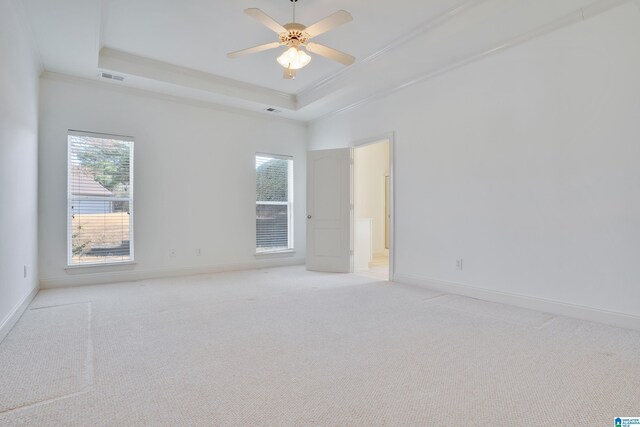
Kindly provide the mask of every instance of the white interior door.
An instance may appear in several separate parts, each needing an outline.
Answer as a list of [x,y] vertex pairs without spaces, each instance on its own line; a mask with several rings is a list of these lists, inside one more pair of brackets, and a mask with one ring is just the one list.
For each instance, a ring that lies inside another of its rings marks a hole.
[[349,273],[351,269],[350,225],[351,215],[351,148],[314,151],[308,152],[307,161],[307,239],[306,262],[307,269],[314,271]]

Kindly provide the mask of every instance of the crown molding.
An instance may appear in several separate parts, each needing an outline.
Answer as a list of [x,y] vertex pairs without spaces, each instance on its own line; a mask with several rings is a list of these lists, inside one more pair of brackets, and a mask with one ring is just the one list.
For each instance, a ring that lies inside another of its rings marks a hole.
[[239,98],[248,101],[291,110],[297,110],[297,100],[296,95],[274,90],[228,78],[140,56],[106,47],[100,49],[98,66],[100,70],[106,70],[135,76],[225,96]]
[[387,97],[397,92],[477,61],[494,54],[501,52],[539,37],[588,19],[632,1],[640,6],[640,0],[598,0],[593,3],[577,10],[549,23],[518,36],[512,38],[493,47],[457,60],[437,69],[404,82],[395,86],[381,90],[338,109],[334,110],[312,120],[311,122],[317,121],[354,110],[375,100]]
[[305,121],[265,113],[257,112],[242,108],[211,102],[199,100],[193,98],[176,96],[114,83],[84,78],[72,75],[48,71],[44,71],[41,76],[41,80],[48,80],[84,86],[88,86],[124,94],[136,96],[144,98],[176,103],[193,107],[202,108],[266,120],[284,122],[301,126],[307,127],[308,123]]

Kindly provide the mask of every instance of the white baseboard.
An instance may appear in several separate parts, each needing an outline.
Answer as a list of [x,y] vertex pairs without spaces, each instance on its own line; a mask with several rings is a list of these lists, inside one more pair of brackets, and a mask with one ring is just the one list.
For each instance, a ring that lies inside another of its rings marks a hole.
[[2,321],[0,324],[0,344],[11,330],[20,318],[28,306],[40,290],[36,287],[20,301],[13,308]]
[[267,259],[244,263],[224,265],[170,269],[139,270],[131,266],[124,270],[116,271],[101,271],[89,270],[85,273],[79,269],[75,269],[72,274],[55,277],[40,277],[40,289],[47,289],[124,282],[151,279],[206,274],[224,272],[250,270],[265,268],[299,265],[305,264],[305,258],[286,258],[284,259]]
[[550,300],[495,291],[462,284],[431,279],[414,275],[395,273],[394,281],[423,287],[433,290],[470,297],[487,301],[507,304],[557,315],[569,317],[606,324],[629,329],[640,330],[640,316],[625,313],[615,312],[584,306],[576,305]]

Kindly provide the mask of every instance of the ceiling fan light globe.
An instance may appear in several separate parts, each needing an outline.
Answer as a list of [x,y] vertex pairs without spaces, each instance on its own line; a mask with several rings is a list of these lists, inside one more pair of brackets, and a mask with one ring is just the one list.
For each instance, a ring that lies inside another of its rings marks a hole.
[[278,63],[285,68],[296,70],[305,67],[311,61],[311,57],[307,53],[300,49],[295,47],[291,47],[285,52],[277,58]]
[[300,63],[300,68],[304,67],[309,64],[312,58],[307,53],[302,50],[298,49],[298,59]]

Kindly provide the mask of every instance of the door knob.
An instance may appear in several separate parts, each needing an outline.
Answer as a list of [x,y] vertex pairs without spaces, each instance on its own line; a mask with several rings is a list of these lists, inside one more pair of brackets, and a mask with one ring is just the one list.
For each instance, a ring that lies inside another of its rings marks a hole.
[[313,217],[311,215],[307,215],[307,219],[311,219]]

